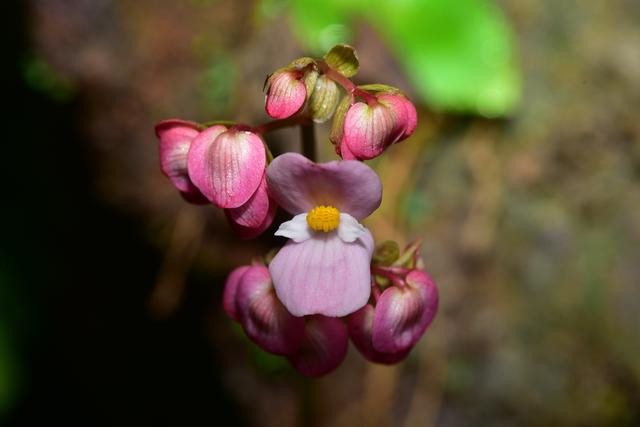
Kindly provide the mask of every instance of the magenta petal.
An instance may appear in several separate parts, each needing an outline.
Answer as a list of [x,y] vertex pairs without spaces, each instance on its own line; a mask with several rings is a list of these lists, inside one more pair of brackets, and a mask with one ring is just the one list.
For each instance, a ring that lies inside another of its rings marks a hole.
[[183,195],[186,200],[193,203],[206,203],[207,199],[201,194],[199,190],[192,182],[189,177],[187,169],[187,156],[189,148],[193,140],[199,133],[198,123],[175,119],[159,122],[155,127],[155,132],[159,140],[160,164],[162,172],[171,180],[174,185]]
[[381,103],[378,103],[371,106],[362,102],[357,102],[351,106],[346,115],[344,125],[344,131],[342,139],[342,143],[348,146],[351,153],[359,159],[371,159],[379,155],[400,136],[397,131],[398,120],[389,107]]
[[238,286],[243,275],[251,266],[245,265],[247,266],[242,266],[235,269],[229,274],[225,283],[223,294],[223,306],[225,311],[230,318],[237,321],[239,320],[236,303],[236,298]]
[[362,308],[348,317],[348,331],[352,341],[356,347],[365,358],[375,363],[388,364],[392,364],[397,363],[405,358],[410,353],[410,348],[397,353],[386,353],[380,352],[374,349],[372,343],[372,327],[374,316],[374,308],[371,304],[367,304]]
[[267,179],[271,195],[282,208],[294,215],[306,212],[320,205],[332,205],[342,212],[349,214],[357,219],[362,219],[366,217],[379,207],[382,195],[382,185],[378,176],[371,168],[363,163],[353,160],[339,161],[317,164],[297,153],[286,153],[275,158],[267,169]]
[[372,342],[374,349],[380,352],[392,353],[405,351],[413,346],[422,335],[433,319],[437,311],[438,303],[438,292],[434,282],[424,271],[414,270],[407,275],[406,280],[407,285],[403,287],[392,286],[384,291],[378,300],[373,321]]
[[292,316],[277,299],[271,283],[268,270],[264,265],[250,267],[242,276],[236,294],[237,313],[246,334],[258,345],[265,350],[274,354],[285,355],[291,354],[299,348],[303,339],[305,324],[303,318]]
[[304,338],[301,346],[298,351],[289,356],[288,359],[295,369],[306,376],[320,376],[329,373],[338,367],[343,361],[346,356],[348,348],[348,337],[346,329],[342,321],[336,318],[317,315],[305,318],[305,323]]
[[265,150],[263,142],[258,135],[248,131],[227,130],[222,126],[214,126],[204,131],[194,139],[188,157],[188,168],[190,178],[203,194],[217,206],[223,208],[235,208],[244,204],[254,194],[262,179],[266,162]]
[[274,118],[279,119],[290,117],[301,109],[306,99],[307,94],[305,84],[297,78],[298,72],[283,71],[274,76],[270,79],[268,91],[265,102],[265,109],[268,115]]
[[277,205],[269,195],[266,182],[266,178],[263,177],[259,187],[247,202],[238,208],[226,209],[225,213],[233,229],[241,238],[248,239],[256,237],[266,230],[272,223],[276,213]]
[[361,238],[352,243],[344,243],[336,233],[323,233],[314,235],[311,239],[298,243],[291,240],[281,249],[269,265],[270,271],[278,298],[293,315],[300,316],[315,314],[338,317],[347,315],[361,308],[368,300],[371,288],[370,263],[372,254],[373,240],[368,230]]

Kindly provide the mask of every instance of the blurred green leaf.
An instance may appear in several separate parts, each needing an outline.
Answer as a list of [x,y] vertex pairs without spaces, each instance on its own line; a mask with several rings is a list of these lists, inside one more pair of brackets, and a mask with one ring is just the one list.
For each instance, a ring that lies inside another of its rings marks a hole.
[[437,110],[479,114],[484,116],[493,117],[509,115],[516,107],[520,97],[520,75],[516,65],[511,31],[500,9],[492,3],[481,0],[461,0],[453,2],[444,0],[363,0],[346,2],[334,0],[290,0],[292,23],[294,30],[306,48],[316,52],[327,48],[327,42],[335,43],[350,42],[352,31],[350,23],[356,20],[365,20],[372,24],[389,43],[423,101]]

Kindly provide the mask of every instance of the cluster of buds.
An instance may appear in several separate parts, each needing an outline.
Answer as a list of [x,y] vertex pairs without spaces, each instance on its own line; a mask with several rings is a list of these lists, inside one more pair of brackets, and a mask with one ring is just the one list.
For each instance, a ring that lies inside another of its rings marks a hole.
[[375,84],[356,86],[349,78],[356,74],[359,64],[355,50],[349,46],[339,44],[326,54],[322,61],[311,58],[299,58],[287,66],[276,71],[267,79],[266,112],[272,117],[280,119],[287,118],[302,111],[306,103],[309,116],[316,122],[322,123],[333,117],[330,139],[335,146],[336,153],[344,159],[354,159],[363,160],[375,158],[391,145],[407,138],[413,133],[417,125],[417,112],[413,105],[399,89],[387,85]]
[[237,268],[229,275],[225,284],[223,300],[225,310],[230,318],[240,323],[247,336],[262,349],[273,354],[285,356],[296,370],[307,376],[323,375],[337,368],[346,357],[349,338],[364,357],[372,362],[384,364],[393,364],[405,359],[432,321],[437,311],[438,303],[438,291],[433,281],[420,265],[418,244],[410,245],[402,254],[398,254],[398,244],[389,241],[382,244],[376,251],[371,269],[371,295],[368,302],[360,309],[342,318],[316,314],[304,316],[293,316],[279,299],[270,276],[269,269],[261,262]]
[[[382,184],[376,172],[361,161],[379,156],[389,146],[410,136],[417,126],[416,108],[398,89],[380,84],[357,86],[348,79],[356,73],[359,63],[355,50],[349,46],[337,45],[321,59],[302,57],[271,74],[266,81],[265,111],[277,120],[256,126],[219,121],[203,124],[175,119],[159,122],[155,129],[160,145],[160,167],[186,201],[197,204],[211,204],[223,210],[233,230],[242,238],[256,238],[271,226],[278,207],[292,215],[292,219],[281,224],[274,235],[289,239],[270,261],[236,268],[225,283],[224,308],[228,315],[241,324],[246,334],[265,351],[284,356],[304,375],[315,376],[325,374],[340,365],[347,352],[349,338],[367,359],[380,363],[395,363],[405,358],[437,313],[437,288],[418,261],[418,245],[412,245],[401,254],[396,244],[386,242],[376,250],[372,234],[361,222],[379,207],[382,197]],[[319,164],[297,153],[285,153],[274,158],[262,137],[265,132],[287,126],[313,126],[313,122],[325,122],[333,118],[330,139],[342,160]]]

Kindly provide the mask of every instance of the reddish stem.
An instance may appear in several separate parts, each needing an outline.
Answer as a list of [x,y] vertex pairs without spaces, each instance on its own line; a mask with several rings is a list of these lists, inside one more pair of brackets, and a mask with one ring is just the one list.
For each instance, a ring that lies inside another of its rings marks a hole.
[[383,277],[389,280],[396,286],[401,287],[405,286],[404,280],[402,278],[398,277],[397,273],[394,272],[382,267],[372,266],[371,268],[371,272],[376,275]]
[[332,68],[324,61],[318,61],[317,64],[319,69],[322,73],[341,86],[350,94],[353,96],[362,98],[370,105],[375,104],[378,102],[376,97],[368,92],[357,87],[351,80]]
[[267,133],[276,130],[288,127],[299,126],[303,126],[311,124],[312,122],[310,118],[305,116],[300,115],[298,116],[294,116],[284,119],[276,120],[268,122],[255,126],[251,129],[254,133],[261,134]]

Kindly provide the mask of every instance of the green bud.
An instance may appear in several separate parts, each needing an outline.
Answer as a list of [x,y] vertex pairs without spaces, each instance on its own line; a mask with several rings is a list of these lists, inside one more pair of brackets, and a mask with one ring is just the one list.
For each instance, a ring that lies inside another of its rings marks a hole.
[[333,47],[324,57],[324,61],[333,69],[337,71],[346,77],[351,77],[357,73],[359,66],[359,61],[355,48],[345,44],[340,44]]
[[303,81],[305,85],[307,96],[307,100],[309,100],[313,93],[316,86],[316,83],[318,79],[318,72],[315,70],[307,71],[303,78]]
[[332,80],[323,75],[315,81],[315,88],[309,100],[308,108],[314,121],[318,123],[323,123],[329,119],[334,114],[340,98],[340,90],[337,84]]
[[393,264],[399,258],[400,254],[400,250],[398,245],[395,241],[387,240],[378,245],[375,250],[373,257],[373,264],[383,266],[389,266]]
[[353,99],[351,95],[348,95],[343,97],[343,98],[336,109],[333,120],[329,138],[331,142],[335,145],[339,145],[341,141],[342,137],[345,118]]

